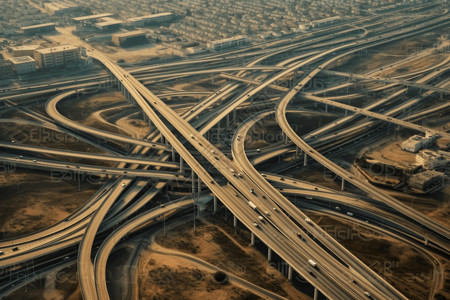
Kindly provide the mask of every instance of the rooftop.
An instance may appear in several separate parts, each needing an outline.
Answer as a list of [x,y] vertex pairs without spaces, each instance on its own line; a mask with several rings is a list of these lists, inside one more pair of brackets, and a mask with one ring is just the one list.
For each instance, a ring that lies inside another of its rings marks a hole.
[[36,52],[38,52],[42,54],[46,54],[50,53],[59,52],[70,50],[76,50],[80,49],[76,46],[70,45],[63,45],[55,47],[47,48],[36,50]]
[[17,57],[9,59],[15,64],[19,64],[31,62],[35,62],[35,60],[29,56],[24,56],[20,57]]
[[111,13],[101,13],[103,14],[86,15],[88,16],[76,17],[75,17],[71,19],[77,22],[92,20],[97,19],[113,16],[112,15]]
[[136,21],[145,20],[154,19],[167,16],[171,16],[174,15],[170,12],[164,12],[162,13],[154,14],[142,16],[130,18],[129,17],[128,21]]
[[43,23],[45,24],[40,24],[28,26],[23,27],[19,28],[23,30],[29,29],[38,28],[50,26],[55,26],[55,23]]

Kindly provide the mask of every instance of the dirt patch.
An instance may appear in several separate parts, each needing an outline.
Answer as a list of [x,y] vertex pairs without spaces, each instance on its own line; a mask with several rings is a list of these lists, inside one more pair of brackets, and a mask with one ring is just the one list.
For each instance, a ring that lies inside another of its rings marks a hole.
[[70,266],[50,273],[44,276],[41,276],[26,286],[22,288],[1,299],[7,300],[26,299],[41,299],[45,300],[49,299],[56,300],[83,300],[78,282],[78,277],[76,269],[76,263]]
[[273,271],[270,267],[265,257],[255,249],[249,246],[249,238],[245,243],[242,237],[236,241],[233,237],[237,234],[228,232],[230,228],[227,224],[224,229],[221,222],[220,227],[214,224],[209,224],[202,222],[197,222],[195,232],[192,228],[192,224],[185,224],[174,229],[164,237],[161,235],[157,235],[157,242],[167,248],[173,248],[196,256],[214,265],[243,278],[257,285],[283,296],[294,299],[305,299],[305,296],[293,288],[281,274]]
[[1,185],[0,192],[2,196],[0,199],[0,227],[1,237],[7,239],[34,232],[48,227],[62,220],[79,207],[95,193],[97,186],[82,182],[80,192],[76,181],[59,180],[36,172],[15,172],[8,174],[0,174],[0,181]]
[[401,242],[379,234],[368,229],[331,217],[326,217],[316,213],[308,212],[308,215],[320,226],[368,266],[410,299],[427,299],[433,282],[433,266],[427,258],[413,248]]

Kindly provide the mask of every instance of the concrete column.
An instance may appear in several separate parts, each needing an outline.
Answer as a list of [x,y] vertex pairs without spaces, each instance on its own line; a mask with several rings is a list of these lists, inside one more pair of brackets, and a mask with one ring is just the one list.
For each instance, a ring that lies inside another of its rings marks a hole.
[[345,188],[345,182],[344,178],[342,178],[341,183],[341,190],[344,190]]
[[235,215],[233,215],[233,225],[236,229],[237,225],[237,219]]
[[308,157],[306,151],[304,154],[304,166],[307,166],[308,165],[307,161]]
[[175,150],[172,146],[171,148],[172,156],[172,161],[175,161],[176,157],[175,156]]
[[267,256],[267,260],[270,262],[272,259],[272,249],[270,248],[268,248]]
[[216,213],[217,209],[217,196],[214,196],[213,201],[214,201],[213,204],[214,202],[213,207],[213,212]]
[[199,195],[201,191],[201,182],[202,182],[200,177],[198,177],[197,181],[198,185],[197,183],[198,188],[197,191]]
[[162,144],[164,144],[164,137],[161,133],[160,138],[161,145]]
[[180,172],[183,173],[184,171],[184,161],[182,157],[180,157]]
[[317,288],[315,286],[314,291],[314,295],[313,299],[315,300],[319,299],[318,298],[319,293]]
[[196,193],[195,192],[195,173],[192,169],[191,173],[192,185],[192,194]]
[[230,118],[229,114],[227,114],[226,119],[226,125],[228,129],[230,125]]
[[233,122],[236,123],[237,117],[237,111],[235,108],[233,111]]
[[295,156],[298,157],[299,155],[299,149],[300,148],[296,147],[296,152]]
[[291,265],[289,265],[288,268],[288,280],[291,281],[292,281],[293,274],[293,270]]
[[328,106],[329,105],[325,104],[325,112],[328,112]]
[[254,246],[255,242],[255,236],[253,232],[251,232],[251,246]]

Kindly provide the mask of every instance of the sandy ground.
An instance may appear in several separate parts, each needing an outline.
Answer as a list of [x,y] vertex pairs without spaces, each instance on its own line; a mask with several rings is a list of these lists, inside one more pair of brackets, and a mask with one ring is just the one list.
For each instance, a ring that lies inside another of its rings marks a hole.
[[122,60],[127,63],[137,63],[156,58],[159,59],[172,57],[180,55],[179,51],[165,46],[164,45],[148,43],[131,47],[123,48],[111,45],[113,44],[103,42],[99,43],[87,43],[71,32],[75,30],[75,26],[71,26],[67,27],[56,27],[57,33],[47,34],[44,36],[53,42],[61,45],[68,44],[90,48],[94,48],[103,52],[106,56],[115,61]]
[[[418,300],[427,299],[430,289],[433,283],[433,265],[426,257],[409,246],[403,243],[388,237],[382,236],[369,230],[338,219],[322,216],[316,213],[307,213],[316,222],[326,231],[377,273],[389,281],[395,287],[409,298]],[[370,243],[370,247],[366,246]]]
[[[177,249],[194,255],[210,263],[247,280],[255,284],[291,299],[310,299],[297,290],[276,270],[268,264],[266,257],[254,248],[249,245],[249,239],[246,239],[247,232],[242,231],[236,232],[227,224],[220,220],[215,225],[208,222],[204,218],[204,222],[197,222],[195,233],[192,228],[192,224],[186,224],[175,229],[167,233],[167,237],[164,239],[161,233],[157,238],[157,242],[165,247]],[[157,260],[158,264],[171,265],[171,261],[163,260]],[[201,296],[194,295],[185,299],[197,299]]]
[[55,173],[53,177],[37,173],[25,171],[18,171],[8,174],[0,174],[0,208],[0,227],[1,237],[7,239],[34,232],[48,227],[62,220],[84,203],[96,190],[98,186],[89,184],[85,181],[81,180],[81,191],[78,191],[78,185],[77,181],[59,177]]

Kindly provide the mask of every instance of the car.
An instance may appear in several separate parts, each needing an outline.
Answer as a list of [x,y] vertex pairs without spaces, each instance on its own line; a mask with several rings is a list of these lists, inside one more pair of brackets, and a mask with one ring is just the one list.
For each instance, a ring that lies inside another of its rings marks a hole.
[[125,183],[122,183],[121,186],[124,187],[125,187]]
[[216,155],[215,158],[216,160],[220,160],[219,159]]
[[17,251],[20,249],[16,246],[12,248],[12,251]]
[[4,252],[2,251],[0,251],[0,255],[4,255]]
[[364,293],[365,297],[366,296],[370,299],[372,299],[372,297],[370,293],[366,291]]
[[214,150],[210,150],[210,151],[213,155],[215,152]]
[[37,160],[33,160],[34,163],[37,163]]
[[190,137],[194,139],[194,138],[193,134],[190,134]]
[[254,222],[253,225],[256,227],[260,226],[257,224],[259,223]]
[[212,184],[214,184],[214,181],[212,180],[208,181]]

